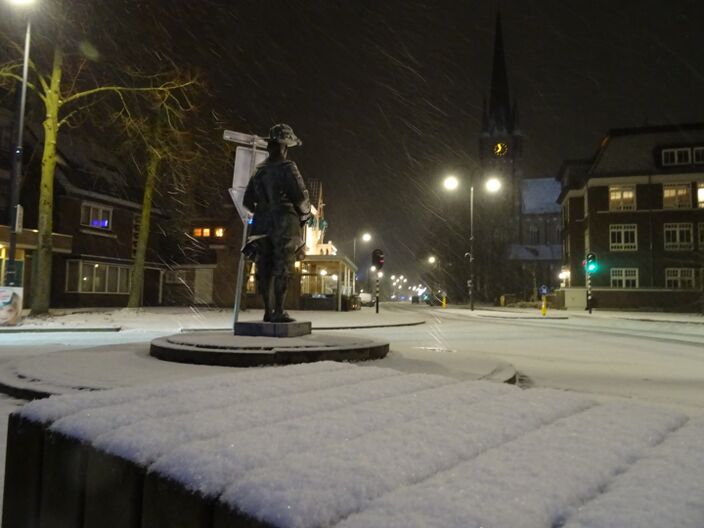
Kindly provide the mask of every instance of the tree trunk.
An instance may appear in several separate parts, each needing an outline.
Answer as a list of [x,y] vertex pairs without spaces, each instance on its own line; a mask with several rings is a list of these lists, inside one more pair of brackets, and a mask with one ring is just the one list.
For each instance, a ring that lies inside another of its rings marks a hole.
[[59,125],[59,112],[61,104],[60,91],[63,56],[61,49],[55,48],[53,58],[50,88],[45,99],[46,116],[43,125],[45,135],[43,148],[38,217],[38,247],[36,253],[36,272],[32,278],[32,289],[31,312],[34,315],[48,312],[51,294],[52,256],[53,209],[54,179],[56,164],[56,148]]
[[157,175],[161,159],[158,151],[154,148],[150,148],[150,152],[147,167],[147,173],[144,190],[140,227],[138,237],[137,248],[133,267],[128,304],[128,308],[136,308],[140,306],[144,279],[144,270],[149,237],[153,194],[157,179]]

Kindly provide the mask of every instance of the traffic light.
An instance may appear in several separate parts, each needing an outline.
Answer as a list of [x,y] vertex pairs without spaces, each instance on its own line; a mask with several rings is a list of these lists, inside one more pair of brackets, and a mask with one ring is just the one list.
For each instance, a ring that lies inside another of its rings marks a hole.
[[597,254],[591,252],[586,255],[584,263],[585,270],[589,273],[594,273],[598,271],[599,267],[597,260]]
[[384,262],[384,255],[383,251],[379,249],[373,250],[371,259],[372,261],[372,265],[376,267],[377,271],[382,269]]

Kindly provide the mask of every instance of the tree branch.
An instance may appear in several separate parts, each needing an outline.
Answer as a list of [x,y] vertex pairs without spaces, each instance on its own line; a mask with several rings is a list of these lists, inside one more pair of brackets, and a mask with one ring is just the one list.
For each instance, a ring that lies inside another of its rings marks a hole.
[[[0,70],[0,78],[13,79],[19,82],[23,82],[22,76],[14,73],[8,70]],[[27,86],[33,90],[42,100],[44,102],[46,102],[46,99],[42,91],[41,91],[32,83],[28,81]]]
[[159,86],[145,87],[134,87],[136,88],[121,86],[108,86],[98,87],[74,94],[62,101],[62,104],[67,104],[78,99],[103,92],[112,92],[120,94],[124,92],[169,92],[173,90],[183,88],[196,83],[195,79],[181,83],[165,83]]

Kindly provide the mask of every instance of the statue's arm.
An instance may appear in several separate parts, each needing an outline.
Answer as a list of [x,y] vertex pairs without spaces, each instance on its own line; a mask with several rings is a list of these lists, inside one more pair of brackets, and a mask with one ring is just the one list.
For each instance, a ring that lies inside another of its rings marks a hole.
[[302,177],[295,163],[291,162],[290,167],[290,178],[288,178],[287,192],[300,218],[301,222],[307,221],[311,215],[311,206],[309,198],[309,194]]

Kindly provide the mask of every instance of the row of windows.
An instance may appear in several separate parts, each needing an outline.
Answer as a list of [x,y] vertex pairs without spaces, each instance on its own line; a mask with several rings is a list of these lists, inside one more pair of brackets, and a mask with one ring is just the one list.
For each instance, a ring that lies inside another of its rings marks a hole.
[[131,279],[129,266],[125,266],[78,260],[67,261],[65,291],[71,293],[96,293],[125,294],[129,293]]
[[[695,268],[665,268],[665,287],[669,289],[695,289]],[[638,268],[611,268],[610,273],[610,286],[613,288],[639,288],[639,272]]]
[[223,227],[216,227],[212,228],[208,227],[198,227],[194,228],[192,232],[194,237],[200,238],[215,237],[220,238],[224,237],[225,231]]
[[[663,184],[662,199],[663,197],[663,209],[692,208],[691,184],[687,183],[675,183],[673,184]],[[609,187],[609,211],[627,211],[636,210],[636,185],[613,185]],[[704,183],[699,183],[697,186],[696,207],[700,208],[704,208]]]
[[666,148],[661,151],[661,162],[663,166],[672,166],[696,164],[704,164],[704,146],[698,146],[695,147]]
[[[668,251],[691,251],[694,249],[693,234],[693,223],[667,223],[663,225],[664,235],[664,249]],[[638,251],[638,226],[635,224],[611,224],[609,227],[609,251]],[[699,223],[698,228],[698,246],[700,250],[704,250],[704,223]],[[585,244],[589,236],[585,235]]]

